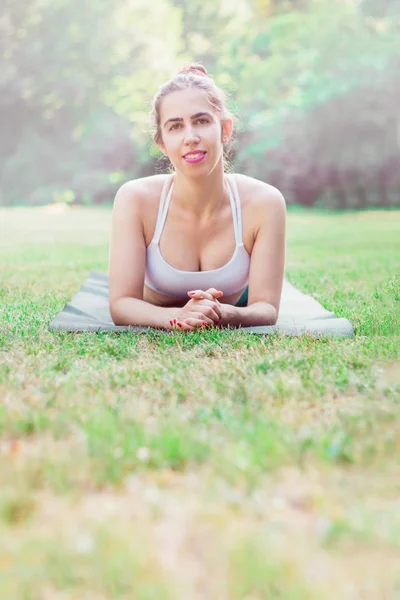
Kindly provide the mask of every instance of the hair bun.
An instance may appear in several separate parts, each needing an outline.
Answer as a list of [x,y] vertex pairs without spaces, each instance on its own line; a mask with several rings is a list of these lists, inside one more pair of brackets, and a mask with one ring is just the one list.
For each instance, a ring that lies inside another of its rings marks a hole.
[[203,65],[199,64],[189,64],[181,69],[178,73],[179,74],[184,74],[193,73],[194,75],[201,76],[208,76],[208,75],[207,71]]

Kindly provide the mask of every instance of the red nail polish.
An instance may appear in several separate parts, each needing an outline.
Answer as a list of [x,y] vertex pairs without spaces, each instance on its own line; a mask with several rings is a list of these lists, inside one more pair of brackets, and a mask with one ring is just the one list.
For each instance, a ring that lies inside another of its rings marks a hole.
[[177,321],[175,318],[173,322],[175,325],[177,322]]
[[173,321],[171,319],[169,322],[171,326],[173,325]]
[[182,327],[182,326],[179,322],[177,323],[178,327]]

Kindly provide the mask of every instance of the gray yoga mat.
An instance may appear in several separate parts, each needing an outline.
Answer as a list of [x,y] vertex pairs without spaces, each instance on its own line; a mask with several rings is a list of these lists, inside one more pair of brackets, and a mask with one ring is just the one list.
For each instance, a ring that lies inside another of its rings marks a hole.
[[[279,316],[277,324],[273,326],[264,326],[244,327],[239,330],[264,335],[279,331],[292,336],[309,333],[315,337],[326,335],[352,337],[354,333],[351,323],[346,318],[337,318],[335,314],[326,310],[314,298],[299,291],[285,279],[283,286]],[[136,332],[145,332],[153,329],[148,327],[128,326],[114,326],[109,310],[109,290],[108,275],[97,270],[93,270],[80,289],[73,297],[55,317],[49,325],[49,330],[61,330],[73,332],[94,331],[92,332],[109,331],[123,332],[129,330]]]

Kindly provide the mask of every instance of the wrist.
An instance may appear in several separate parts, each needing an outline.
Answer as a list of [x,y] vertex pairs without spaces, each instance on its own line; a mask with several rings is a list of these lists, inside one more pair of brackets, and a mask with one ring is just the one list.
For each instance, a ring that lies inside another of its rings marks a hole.
[[168,316],[168,320],[172,319],[170,320],[178,319],[181,309],[177,307],[170,307],[166,309],[166,311]]
[[174,322],[174,319],[178,320],[181,309],[177,307],[169,307],[165,309],[166,313],[166,327],[174,329],[174,326],[171,326],[170,321]]
[[231,315],[230,323],[232,326],[239,327],[241,324],[241,319],[240,310],[237,306],[233,305],[231,305],[232,317]]
[[276,324],[278,312],[275,307],[268,303],[264,302],[257,302],[244,307],[235,307],[237,312],[237,325],[242,327],[263,326],[275,325]]
[[218,324],[223,326],[227,326],[229,325],[233,327],[237,327],[241,324],[241,320],[240,313],[237,306],[226,304],[222,304],[223,309],[222,312],[222,318]]

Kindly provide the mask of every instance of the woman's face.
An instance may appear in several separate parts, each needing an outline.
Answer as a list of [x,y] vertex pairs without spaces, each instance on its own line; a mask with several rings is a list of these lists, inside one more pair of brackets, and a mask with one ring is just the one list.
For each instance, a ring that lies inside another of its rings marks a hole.
[[162,99],[160,110],[160,125],[162,140],[159,145],[162,152],[168,156],[175,169],[191,176],[204,175],[211,172],[223,158],[223,143],[229,141],[232,130],[232,119],[227,119],[222,126],[219,116],[211,106],[206,92],[197,88],[189,88],[184,90],[173,92]]

